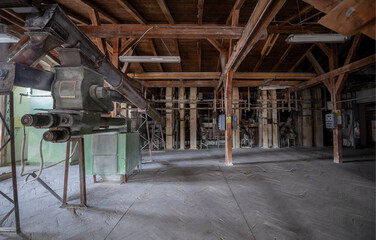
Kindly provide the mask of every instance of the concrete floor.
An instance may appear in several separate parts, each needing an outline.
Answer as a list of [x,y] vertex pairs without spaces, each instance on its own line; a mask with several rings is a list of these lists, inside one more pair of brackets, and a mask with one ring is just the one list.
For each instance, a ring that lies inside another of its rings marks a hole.
[[[19,187],[22,230],[24,238],[39,239],[207,239],[336,239],[375,239],[375,166],[373,150],[344,150],[345,161],[351,161],[340,165],[334,164],[331,159],[331,149],[297,148],[290,149],[266,150],[256,148],[235,150],[233,156],[235,166],[227,167],[223,164],[224,158],[223,149],[215,149],[192,151],[175,151],[164,153],[154,153],[154,162],[143,165],[141,172],[130,176],[127,183],[122,185],[106,183],[93,184],[91,176],[87,176],[88,210],[75,210],[59,209],[60,203],[37,183],[23,184],[23,179],[19,179]],[[58,194],[62,192],[63,167],[59,166],[45,171],[42,177]],[[69,195],[71,200],[78,201],[79,196],[78,177],[78,167],[73,165],[70,169],[70,178]],[[0,182],[1,191],[11,193],[11,180]],[[0,198],[0,214],[4,214],[6,208],[10,207],[4,200]],[[17,235],[0,235],[0,239],[18,239]],[[6,227],[13,224],[11,220],[5,223]]]

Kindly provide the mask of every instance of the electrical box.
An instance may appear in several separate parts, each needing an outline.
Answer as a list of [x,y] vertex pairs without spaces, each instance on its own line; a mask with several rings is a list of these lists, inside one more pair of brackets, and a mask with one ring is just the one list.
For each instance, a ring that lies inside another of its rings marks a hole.
[[93,175],[125,175],[129,173],[139,164],[141,159],[139,133],[112,133],[108,134],[87,135],[84,137],[85,143],[85,162],[86,174]]
[[219,130],[223,131],[224,130],[226,129],[226,116],[223,114],[222,114],[218,116],[218,126]]
[[325,120],[326,128],[330,129],[334,129],[337,128],[337,118],[336,114],[326,114],[325,116]]

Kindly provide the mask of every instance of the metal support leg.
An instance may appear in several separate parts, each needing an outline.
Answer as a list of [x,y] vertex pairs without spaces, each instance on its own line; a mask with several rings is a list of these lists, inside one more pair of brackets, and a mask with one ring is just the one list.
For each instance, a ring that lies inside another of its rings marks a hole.
[[[85,208],[87,207],[86,188],[85,167],[84,145],[84,140],[81,136],[80,138],[74,138],[70,139],[67,143],[67,149],[66,154],[65,169],[64,182],[63,197],[62,208]],[[77,142],[79,150],[79,166],[80,188],[80,199],[81,203],[79,204],[68,204],[67,201],[68,176],[69,168],[69,164],[70,144],[73,142]]]
[[9,95],[9,123],[10,121],[9,128],[6,122],[6,117],[0,113],[0,117],[10,137],[8,141],[0,148],[2,149],[10,140],[11,162],[12,177],[13,193],[13,200],[7,196],[1,191],[1,195],[11,202],[14,206],[10,212],[1,220],[0,225],[1,226],[5,219],[9,217],[14,210],[15,216],[16,228],[8,228],[0,227],[0,233],[1,232],[12,232],[21,233],[20,220],[19,215],[18,194],[17,185],[16,166],[15,151],[14,128],[14,114],[13,95],[13,91],[0,91],[0,95],[5,95],[5,96]]

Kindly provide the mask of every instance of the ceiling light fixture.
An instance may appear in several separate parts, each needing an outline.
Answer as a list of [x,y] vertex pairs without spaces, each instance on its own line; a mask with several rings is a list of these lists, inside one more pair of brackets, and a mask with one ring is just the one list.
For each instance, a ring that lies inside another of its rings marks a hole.
[[181,58],[178,56],[120,56],[119,59],[122,62],[128,62],[149,63],[179,63],[181,62]]
[[286,38],[286,42],[290,44],[293,43],[342,43],[351,38],[349,37],[351,36],[346,36],[339,34],[291,34]]

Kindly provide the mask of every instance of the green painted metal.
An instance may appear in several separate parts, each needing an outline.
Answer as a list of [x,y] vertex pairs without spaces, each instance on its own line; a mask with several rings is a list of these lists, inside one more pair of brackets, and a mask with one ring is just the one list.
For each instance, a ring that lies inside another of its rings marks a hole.
[[141,156],[140,157],[139,134],[137,133],[118,133],[117,136],[117,143],[118,147],[117,158],[117,172],[106,173],[102,172],[94,172],[94,157],[92,153],[92,149],[93,143],[92,139],[93,135],[88,135],[84,136],[85,146],[85,168],[86,174],[92,175],[97,174],[108,175],[112,175],[117,174],[124,175],[128,173],[134,169],[140,162]]

